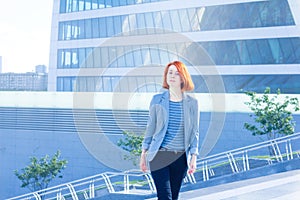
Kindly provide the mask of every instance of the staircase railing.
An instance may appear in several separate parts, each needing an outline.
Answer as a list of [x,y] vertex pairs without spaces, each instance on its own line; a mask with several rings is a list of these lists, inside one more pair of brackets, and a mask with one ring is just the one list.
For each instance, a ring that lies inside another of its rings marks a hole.
[[[214,177],[229,174],[233,174],[268,165],[293,159],[300,156],[300,133],[296,133],[294,134],[244,147],[228,151],[198,159],[197,163],[199,167],[194,175],[188,175],[184,180],[185,182],[194,183],[197,181],[207,181]],[[123,172],[107,172],[81,179],[42,190],[8,199],[9,200],[30,199],[43,200],[47,199],[51,200],[53,199],[60,200],[71,199],[75,200],[82,199],[91,199],[103,195],[103,193],[121,193],[128,194],[133,192],[137,194],[150,194],[155,192],[155,187],[151,175],[148,173],[143,173],[139,170],[130,170]]]
[[201,167],[197,169],[202,172],[203,181],[206,181],[215,176],[219,176],[227,174],[233,174],[268,165],[293,159],[295,157],[300,157],[300,133],[297,133],[290,135],[271,140],[266,141],[259,143],[228,151],[198,159],[196,164]]

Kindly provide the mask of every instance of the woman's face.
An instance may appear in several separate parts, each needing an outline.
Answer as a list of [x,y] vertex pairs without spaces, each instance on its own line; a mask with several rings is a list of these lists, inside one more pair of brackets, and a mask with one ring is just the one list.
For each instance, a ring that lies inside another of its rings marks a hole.
[[168,69],[167,76],[167,84],[168,84],[170,88],[181,88],[181,86],[182,80],[178,71],[175,65],[171,65]]

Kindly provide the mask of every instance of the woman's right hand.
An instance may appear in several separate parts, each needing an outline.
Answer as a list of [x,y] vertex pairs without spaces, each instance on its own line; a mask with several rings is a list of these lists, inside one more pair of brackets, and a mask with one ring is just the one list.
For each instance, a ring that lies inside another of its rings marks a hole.
[[147,152],[143,151],[140,158],[140,169],[144,172],[148,171],[147,170],[146,157],[146,153]]

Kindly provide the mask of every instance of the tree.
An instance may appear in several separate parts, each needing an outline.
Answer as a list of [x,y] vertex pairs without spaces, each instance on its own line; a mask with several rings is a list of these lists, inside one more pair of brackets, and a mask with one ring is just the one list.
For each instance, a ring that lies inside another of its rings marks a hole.
[[125,131],[123,133],[125,137],[125,139],[120,139],[117,144],[127,151],[131,152],[130,153],[130,156],[126,155],[124,157],[125,160],[132,160],[133,164],[136,166],[138,162],[139,156],[140,156],[142,151],[142,147],[143,135],[138,135],[134,133]]
[[287,96],[282,100],[279,99],[280,93],[280,89],[277,89],[277,94],[273,95],[269,95],[271,90],[268,86],[265,90],[263,95],[259,96],[254,92],[250,91],[245,93],[251,98],[251,101],[245,103],[254,113],[249,115],[254,118],[255,124],[245,123],[244,126],[247,130],[251,131],[253,135],[266,135],[268,140],[274,139],[281,136],[293,134],[294,130],[295,123],[293,120],[292,111],[299,111],[299,102],[297,98],[291,98]]
[[54,156],[50,159],[48,155],[39,159],[35,157],[30,158],[31,163],[27,166],[19,171],[15,169],[14,173],[22,183],[21,187],[27,187],[31,192],[39,190],[46,189],[51,181],[59,174],[58,178],[64,177],[60,174],[62,170],[66,167],[67,161],[65,160],[59,160],[60,156],[60,151],[57,151]]

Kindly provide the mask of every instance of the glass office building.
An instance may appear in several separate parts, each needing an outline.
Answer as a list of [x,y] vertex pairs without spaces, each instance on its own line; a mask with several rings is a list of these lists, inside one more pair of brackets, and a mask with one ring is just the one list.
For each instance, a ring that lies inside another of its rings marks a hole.
[[[196,86],[195,93],[207,93],[211,92],[206,86],[208,78],[214,80],[214,76],[220,76],[224,85],[224,89],[215,89],[214,92],[239,93],[243,90],[252,90],[260,93],[268,86],[275,89],[280,88],[283,93],[300,94],[300,71],[299,67],[300,59],[299,14],[296,10],[299,5],[296,0],[245,0],[225,1],[193,0],[187,1],[171,0],[155,1],[111,0],[63,0],[54,2],[54,11],[52,29],[51,52],[48,89],[52,91],[126,92],[130,91],[134,84],[136,92],[156,92],[160,90],[161,78],[159,67],[165,66],[171,60],[182,60],[190,67],[198,70],[191,70],[192,76]],[[149,65],[158,73],[130,73],[136,69]],[[215,68],[217,73],[205,75],[200,71],[208,65]],[[209,62],[202,62],[203,56],[196,57],[199,46],[209,59]],[[189,38],[187,40],[177,39],[181,37]],[[192,46],[198,45],[197,50]]]

